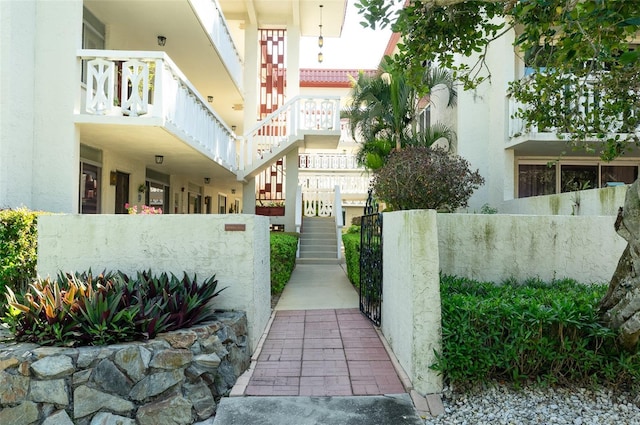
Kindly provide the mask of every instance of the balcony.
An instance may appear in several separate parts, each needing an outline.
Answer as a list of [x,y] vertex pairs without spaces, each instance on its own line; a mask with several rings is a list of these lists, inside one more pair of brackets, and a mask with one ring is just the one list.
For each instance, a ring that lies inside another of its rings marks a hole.
[[318,153],[319,154],[299,154],[299,167],[300,171],[310,170],[333,171],[354,170],[363,171],[363,168],[358,165],[356,160],[356,156],[351,154]]
[[[531,106],[520,102],[511,96],[507,96],[508,108],[508,128],[507,149],[514,149],[519,154],[554,155],[560,155],[567,150],[567,141],[570,135],[557,127],[538,128],[534,125],[529,126],[526,121],[515,115],[520,111],[525,111]],[[550,117],[555,117],[560,122],[574,116],[576,120],[584,118],[606,107],[602,99],[602,92],[595,86],[595,80],[591,79],[572,86],[566,86],[565,90],[559,98],[561,103],[549,103],[549,111]],[[613,121],[603,131],[615,134],[620,128],[621,121]],[[572,97],[565,97],[564,93],[574,93],[578,90],[582,95],[576,100]],[[599,139],[594,138],[586,142],[600,143]],[[589,155],[585,152],[576,152],[576,156]],[[635,128],[636,133],[640,128]]]
[[78,54],[78,66],[82,65],[86,83],[82,83],[81,96],[77,103],[76,121],[83,133],[82,137],[102,147],[120,151],[133,158],[162,152],[167,158],[171,155],[176,172],[201,168],[203,172],[211,173],[211,160],[227,171],[225,176],[237,170],[236,144],[233,133],[168,56],[162,52],[81,50]]

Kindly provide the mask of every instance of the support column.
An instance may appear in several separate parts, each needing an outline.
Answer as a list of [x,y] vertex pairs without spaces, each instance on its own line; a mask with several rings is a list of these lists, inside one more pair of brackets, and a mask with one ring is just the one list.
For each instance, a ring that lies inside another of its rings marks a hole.
[[285,205],[285,231],[295,231],[295,208],[296,196],[298,185],[298,176],[299,172],[298,167],[298,149],[294,149],[288,153],[285,159],[286,168],[285,187],[286,198]]

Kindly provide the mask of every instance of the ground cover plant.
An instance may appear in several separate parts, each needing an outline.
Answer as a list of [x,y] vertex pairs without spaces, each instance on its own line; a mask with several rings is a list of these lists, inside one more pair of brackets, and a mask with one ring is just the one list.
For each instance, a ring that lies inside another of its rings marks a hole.
[[437,362],[432,368],[441,372],[448,381],[461,385],[481,383],[491,380],[521,384],[534,381],[549,384],[604,385],[627,389],[637,384],[640,373],[640,356],[623,349],[617,342],[617,332],[600,324],[596,306],[607,290],[607,285],[583,285],[571,280],[560,280],[549,283],[533,280],[524,283],[508,282],[498,285],[488,282],[480,282],[448,276],[441,277],[442,329],[442,352],[437,354]]
[[120,272],[110,272],[94,275],[90,272],[79,274],[59,274],[56,279],[37,279],[24,293],[16,293],[9,288],[6,293],[8,312],[3,319],[17,340],[58,346],[102,345],[135,340],[152,339],[159,333],[188,327],[212,318],[214,310],[206,305],[224,289],[218,289],[215,275],[198,283],[196,275],[192,278],[185,273],[181,279],[172,274],[154,275],[151,271],[139,272],[134,278]]
[[298,238],[298,234],[294,233],[274,232],[270,232],[270,261],[271,283],[271,294],[280,294],[289,280],[295,266]]

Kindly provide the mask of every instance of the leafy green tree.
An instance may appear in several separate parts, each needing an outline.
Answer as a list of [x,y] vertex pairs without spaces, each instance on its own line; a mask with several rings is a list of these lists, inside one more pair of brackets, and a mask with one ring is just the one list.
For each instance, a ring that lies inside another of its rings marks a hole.
[[[629,44],[640,37],[640,0],[413,0],[405,4],[404,0],[359,0],[357,4],[366,26],[389,26],[403,37],[396,55],[388,59],[391,69],[402,70],[412,84],[420,85],[422,70],[426,63],[436,62],[452,71],[455,79],[469,89],[491,78],[491,71],[485,61],[490,44],[499,38],[508,35],[514,38],[514,48],[536,71],[530,76],[511,83],[510,91],[513,97],[524,105],[517,113],[530,126],[555,130],[573,147],[579,147],[598,154],[603,160],[610,160],[626,153],[640,141],[640,50]],[[640,184],[637,180],[629,189],[623,210],[619,214],[615,229],[630,243],[621,258],[610,284],[609,292],[600,305],[601,318],[605,324],[620,331],[620,342],[629,349],[636,349],[640,338],[640,278],[636,272],[640,265]],[[405,5],[401,8],[394,7],[401,3]]]

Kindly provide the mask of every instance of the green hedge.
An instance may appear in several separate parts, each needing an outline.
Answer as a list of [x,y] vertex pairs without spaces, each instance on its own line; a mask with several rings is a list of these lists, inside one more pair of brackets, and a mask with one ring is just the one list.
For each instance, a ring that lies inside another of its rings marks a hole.
[[298,234],[294,233],[274,232],[270,232],[270,246],[271,250],[270,259],[271,283],[271,293],[278,294],[282,292],[286,284],[289,280],[292,272],[295,267],[296,255],[298,240]]
[[630,387],[640,378],[640,356],[623,351],[616,343],[616,333],[598,323],[597,304],[608,288],[604,285],[584,286],[571,280],[555,281],[549,284],[536,280],[520,284],[509,282],[499,285],[443,276],[441,280],[443,348],[433,368],[443,373],[447,380],[460,384],[480,383],[490,380],[513,382],[517,384],[534,381],[550,384],[597,384]]
[[357,226],[351,226],[347,232],[342,237],[345,254],[345,259],[348,277],[352,284],[357,288],[359,288],[360,278],[360,267],[359,263],[360,257],[360,228]]
[[8,210],[0,210],[0,299],[4,300],[4,293],[7,286],[18,292],[24,292],[30,283],[36,276],[37,250],[37,216],[43,213],[22,209]]

